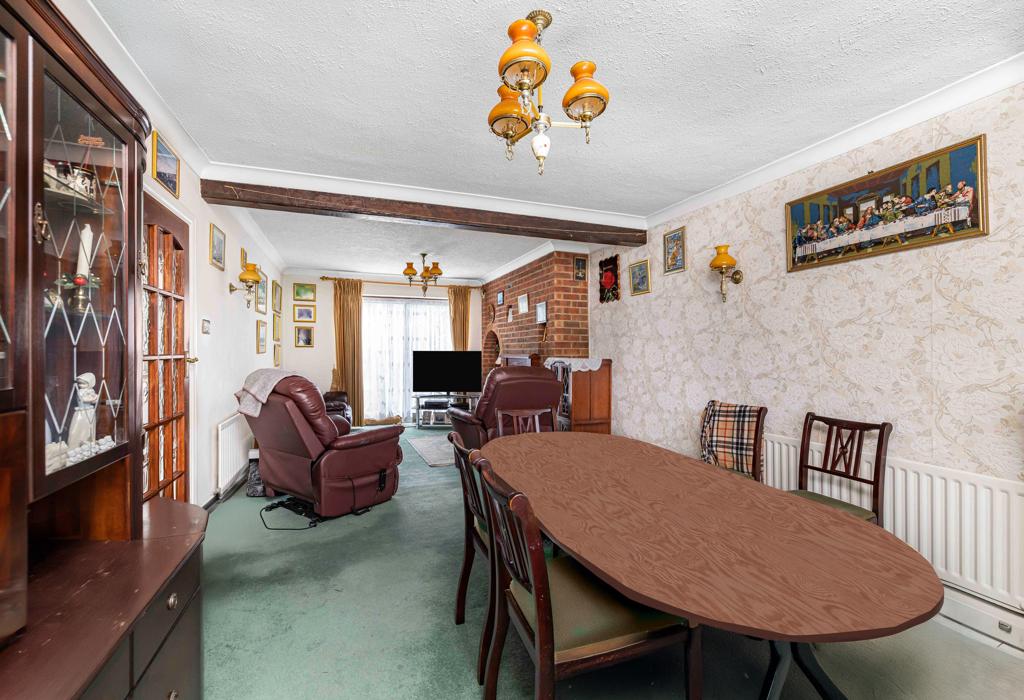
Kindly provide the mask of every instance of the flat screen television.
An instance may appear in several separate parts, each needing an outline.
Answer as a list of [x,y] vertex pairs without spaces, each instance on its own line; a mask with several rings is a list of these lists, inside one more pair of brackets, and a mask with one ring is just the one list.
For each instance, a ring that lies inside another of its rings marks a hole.
[[482,360],[480,351],[413,351],[413,391],[418,393],[479,392],[481,388]]

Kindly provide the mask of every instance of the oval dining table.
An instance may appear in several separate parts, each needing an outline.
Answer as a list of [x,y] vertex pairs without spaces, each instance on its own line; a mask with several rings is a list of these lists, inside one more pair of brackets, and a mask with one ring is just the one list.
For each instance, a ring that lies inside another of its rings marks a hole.
[[695,700],[702,696],[701,628],[707,626],[768,640],[771,659],[762,689],[763,698],[778,698],[793,661],[823,698],[845,698],[816,660],[810,643],[862,640],[888,636],[924,622],[939,612],[944,590],[930,564],[912,548],[882,528],[826,506],[762,484],[652,444],[618,436],[564,432],[506,436],[489,441],[480,451],[500,478],[529,498],[542,530],[561,549],[626,597],[661,611],[685,618],[691,630],[686,652],[688,699]]

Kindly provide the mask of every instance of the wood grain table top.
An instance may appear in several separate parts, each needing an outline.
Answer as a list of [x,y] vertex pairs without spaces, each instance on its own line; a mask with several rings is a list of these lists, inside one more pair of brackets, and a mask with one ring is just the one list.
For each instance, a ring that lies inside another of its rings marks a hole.
[[627,597],[700,624],[769,639],[796,641],[844,641],[883,637],[916,625],[935,615],[943,602],[943,587],[928,562],[904,542],[874,524],[647,443],[616,436],[566,432],[510,436],[490,441],[480,450],[503,480],[528,497],[544,531],[563,549]]

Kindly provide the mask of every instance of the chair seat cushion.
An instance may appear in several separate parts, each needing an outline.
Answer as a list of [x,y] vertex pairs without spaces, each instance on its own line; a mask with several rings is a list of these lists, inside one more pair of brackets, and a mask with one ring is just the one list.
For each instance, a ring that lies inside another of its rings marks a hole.
[[815,492],[800,490],[794,490],[789,492],[800,497],[830,506],[852,515],[860,519],[868,521],[875,521],[875,515],[873,511],[859,507],[841,500],[832,498]]
[[[647,638],[651,633],[686,623],[682,619],[655,610],[632,601],[600,581],[568,555],[547,560],[552,612],[556,663],[590,656],[610,651]],[[536,629],[536,613],[533,595],[513,580],[509,590],[531,627]]]

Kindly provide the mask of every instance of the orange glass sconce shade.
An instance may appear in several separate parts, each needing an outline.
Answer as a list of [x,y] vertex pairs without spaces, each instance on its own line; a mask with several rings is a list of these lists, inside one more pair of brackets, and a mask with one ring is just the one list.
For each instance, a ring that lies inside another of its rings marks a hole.
[[719,273],[721,277],[720,284],[720,292],[723,303],[727,300],[727,281],[731,281],[734,284],[740,284],[743,280],[743,274],[741,270],[736,269],[737,262],[735,258],[728,253],[729,245],[719,245],[715,247],[716,254],[712,259],[709,266],[714,271]]
[[501,85],[497,90],[500,100],[492,109],[488,116],[488,122],[493,133],[504,139],[514,139],[530,129],[531,119],[523,112],[518,100],[518,94],[513,90],[505,85]]
[[407,262],[402,274],[410,278],[410,283],[412,278],[416,276],[417,272],[412,262]]
[[429,271],[430,277],[434,278],[442,276],[442,271],[437,261],[433,261]]
[[544,48],[537,42],[538,28],[534,22],[526,19],[520,19],[513,22],[508,29],[508,34],[512,42],[499,59],[498,69],[502,82],[508,87],[518,91],[531,90],[540,86],[546,79],[551,69],[551,60]]
[[262,280],[256,264],[247,262],[238,277],[238,281],[242,283],[243,287],[238,287],[233,283],[229,283],[229,293],[232,293],[244,290],[245,294],[247,308],[251,306],[252,301],[255,295],[256,288]]
[[593,79],[593,75],[596,70],[596,63],[589,61],[579,61],[571,67],[570,72],[575,81],[569,88],[565,94],[562,101],[563,110],[570,119],[581,122],[589,122],[598,116],[605,110],[610,98],[609,92],[605,86]]

